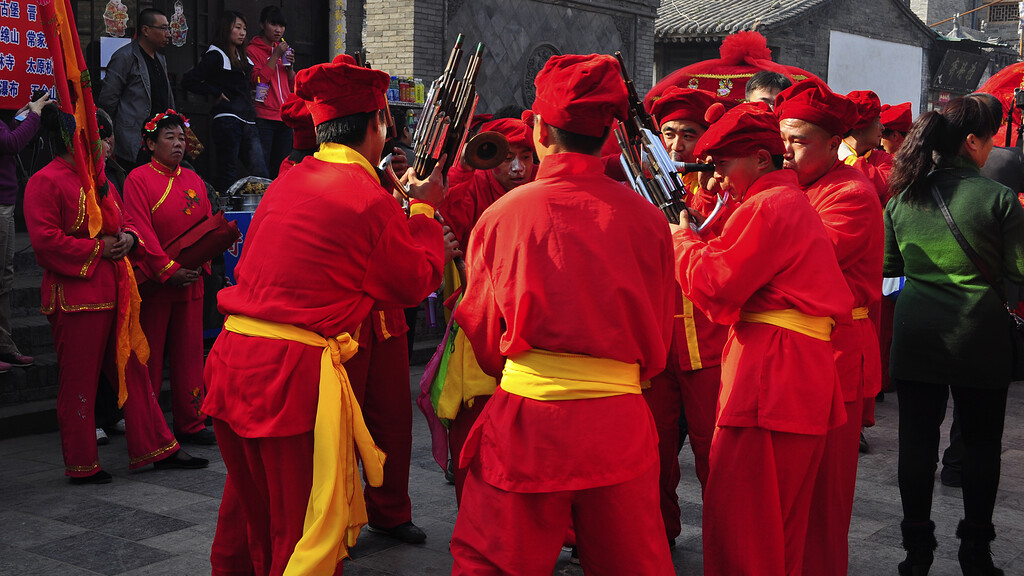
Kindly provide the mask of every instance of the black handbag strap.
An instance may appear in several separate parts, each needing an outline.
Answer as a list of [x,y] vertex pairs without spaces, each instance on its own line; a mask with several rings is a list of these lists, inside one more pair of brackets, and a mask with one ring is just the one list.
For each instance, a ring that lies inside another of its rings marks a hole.
[[1012,314],[1006,298],[1004,289],[995,282],[993,277],[978,254],[968,242],[961,232],[953,219],[945,202],[936,184],[933,183],[931,187],[932,194],[951,232],[964,252],[973,263],[983,277],[992,287],[1003,302],[1004,307]]

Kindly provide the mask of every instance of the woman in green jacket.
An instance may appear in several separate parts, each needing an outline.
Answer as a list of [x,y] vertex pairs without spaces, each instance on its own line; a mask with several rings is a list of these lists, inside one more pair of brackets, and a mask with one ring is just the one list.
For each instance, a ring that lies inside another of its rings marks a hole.
[[890,371],[899,396],[899,484],[904,514],[901,526],[907,559],[898,565],[901,576],[926,576],[936,545],[930,511],[941,425],[950,393],[957,408],[966,449],[962,475],[965,518],[956,529],[961,542],[958,558],[964,575],[998,576],[1004,573],[993,566],[990,545],[995,536],[992,517],[1000,472],[1000,454],[1008,386],[1011,378],[1012,351],[1008,320],[1002,296],[990,285],[953,236],[931,191],[936,185],[955,223],[1000,286],[1004,279],[1024,283],[1024,209],[1008,188],[978,175],[992,148],[1000,117],[993,114],[983,94],[951,100],[940,113],[931,111],[919,117],[895,158],[889,185],[894,195],[885,210],[885,277],[906,276],[906,283],[896,303]]

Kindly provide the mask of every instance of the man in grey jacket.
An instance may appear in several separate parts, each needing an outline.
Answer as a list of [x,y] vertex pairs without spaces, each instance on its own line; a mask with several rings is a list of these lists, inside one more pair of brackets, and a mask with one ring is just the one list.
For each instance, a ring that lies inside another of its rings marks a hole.
[[166,58],[157,51],[168,45],[170,38],[170,30],[167,16],[158,9],[145,9],[139,15],[137,35],[130,43],[114,52],[107,67],[103,87],[97,104],[113,118],[115,141],[114,154],[122,165],[128,170],[137,165],[137,157],[141,149],[142,139],[141,131],[145,122],[155,114],[174,107],[174,100],[166,69]]

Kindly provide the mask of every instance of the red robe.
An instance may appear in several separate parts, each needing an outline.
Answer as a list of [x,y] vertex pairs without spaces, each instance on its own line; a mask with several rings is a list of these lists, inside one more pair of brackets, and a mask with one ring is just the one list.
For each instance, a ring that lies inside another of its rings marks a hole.
[[[794,497],[814,481],[826,431],[843,421],[842,396],[830,344],[774,325],[738,322],[740,310],[753,312],[792,309],[812,316],[841,318],[848,322],[852,300],[822,222],[798,187],[794,172],[778,170],[761,177],[746,191],[745,199],[725,223],[721,236],[706,242],[688,229],[674,233],[678,268],[677,277],[684,293],[713,320],[733,324],[724,350],[718,426],[711,450],[711,467],[705,494],[703,527],[705,571],[709,576],[729,574],[799,574],[811,498]],[[750,494],[753,498],[737,499],[736,494]],[[750,468],[738,471],[737,463]]]
[[446,225],[450,226],[463,250],[469,245],[469,237],[471,231],[485,210],[506,193],[504,189],[495,178],[490,170],[477,170],[458,184],[451,187],[448,195],[443,204],[437,208],[444,219]]
[[[420,303],[440,281],[444,252],[440,225],[433,219],[418,215],[408,218],[371,172],[359,164],[333,163],[314,157],[306,159],[270,185],[249,227],[244,252],[235,271],[237,284],[218,293],[220,311],[299,327],[328,337],[346,332],[354,335],[375,304],[398,309]],[[311,476],[304,474],[279,482],[237,486],[251,477],[245,467],[288,475],[273,457],[260,464],[252,459],[280,438],[289,442],[291,458],[311,466],[313,429],[319,386],[321,349],[294,342],[244,336],[231,332],[222,332],[210,353],[205,370],[208,393],[202,410],[215,418],[215,426],[228,426],[239,439],[231,456],[224,455],[233,484],[242,495],[261,494],[270,501],[260,510],[285,501],[284,520],[274,519],[276,529],[262,535],[273,542],[249,543],[265,550],[278,550],[278,556],[289,554],[301,535]],[[220,542],[235,542],[239,539],[222,538],[219,525],[214,558],[238,557],[218,548]],[[284,565],[288,558],[273,558],[274,565]],[[271,523],[250,521],[250,528]],[[228,502],[238,502],[238,498],[224,498]]]
[[[455,314],[485,372],[500,376],[506,357],[533,349],[578,354],[640,364],[640,380],[649,379],[664,368],[671,334],[671,314],[674,303],[670,240],[664,216],[631,190],[603,176],[600,158],[567,152],[544,158],[535,181],[498,200],[480,219],[469,240],[467,293]],[[613,486],[631,482],[647,473],[656,464],[656,433],[649,410],[640,395],[629,394],[598,399],[538,402],[498,390],[483,410],[462,452],[461,465],[471,467],[464,498],[475,498],[470,490],[476,480],[513,498],[516,493],[546,494]],[[653,473],[640,490],[610,496],[622,509],[645,520],[643,537],[651,550],[619,550],[620,561],[638,566],[660,566],[668,554],[657,524],[656,487]],[[489,507],[465,507],[460,512],[452,542],[457,574],[474,563],[474,554],[488,539],[480,528],[489,525]],[[528,531],[505,525],[501,536],[506,545],[490,559],[500,566],[519,566],[520,539],[532,538]],[[541,555],[561,547],[566,532],[553,530]],[[586,546],[583,535],[593,528],[576,523],[580,546]],[[608,516],[600,529],[610,534],[618,527]],[[486,498],[493,506],[504,509],[505,499]],[[633,493],[646,504],[630,506]]]
[[125,181],[125,208],[137,224],[147,249],[144,255],[131,258],[138,271],[137,278],[143,298],[140,320],[151,346],[151,357],[148,365],[154,393],[158,395],[162,386],[165,346],[169,362],[174,428],[177,433],[193,434],[205,429],[205,415],[199,410],[206,390],[203,380],[203,329],[202,325],[203,287],[202,279],[185,288],[172,286],[166,282],[181,267],[165,253],[164,248],[174,239],[211,213],[211,207],[203,180],[193,171],[179,166],[172,170],[154,161],[134,169]]
[[[90,476],[99,470],[94,430],[94,406],[100,372],[104,371],[111,383],[118,382],[113,360],[118,294],[117,270],[113,261],[102,257],[103,241],[90,237],[85,200],[74,166],[61,158],[56,158],[31,178],[26,188],[25,201],[26,223],[37,261],[44,269],[41,310],[51,321],[60,369],[60,386],[57,404],[66,474],[75,477]],[[127,400],[124,406],[130,464],[133,469],[172,455],[179,448],[150,390],[146,368],[133,357],[126,367]],[[117,190],[111,185],[108,193],[100,202],[105,221],[104,231],[124,230],[141,239],[142,235],[122,208]],[[139,241],[131,254],[145,256],[146,249]]]
[[[852,513],[864,402],[872,402],[881,387],[881,365],[877,330],[870,318],[862,318],[848,325],[837,325],[831,336],[836,367],[840,376],[846,413],[846,424],[829,432],[811,506],[809,537],[804,566],[808,573],[845,574],[848,564],[848,534]],[[875,186],[856,168],[837,162],[832,169],[804,190],[824,223],[848,286],[854,297],[854,306],[875,309],[881,297],[883,241],[884,235],[881,211]]]
[[[853,153],[843,158],[843,162],[861,172],[873,185],[882,206],[886,205],[891,196],[888,186],[889,175],[893,168],[893,156],[884,150],[875,149],[868,151],[865,155],[859,156]],[[844,143],[846,150],[852,152],[851,148]]]
[[[721,378],[721,358],[729,327],[712,321],[678,290],[674,322],[673,339],[666,370],[652,379],[650,387],[643,392],[653,415],[659,432],[659,472],[660,505],[668,539],[673,541],[681,531],[680,510],[677,491],[681,475],[678,457],[684,439],[689,435],[698,479],[703,489],[708,477],[710,448],[715,425],[715,417]],[[717,195],[700,188],[696,173],[682,176],[688,190],[686,204],[705,218],[716,208]],[[707,240],[718,235],[728,217],[738,204],[729,197],[714,221],[701,235]]]

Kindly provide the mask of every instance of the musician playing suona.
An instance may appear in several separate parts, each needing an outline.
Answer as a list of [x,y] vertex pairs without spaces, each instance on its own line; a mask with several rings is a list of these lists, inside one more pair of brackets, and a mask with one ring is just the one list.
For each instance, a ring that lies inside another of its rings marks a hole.
[[206,388],[203,379],[203,270],[185,269],[164,252],[169,243],[212,212],[203,181],[196,173],[179,165],[185,151],[185,120],[171,109],[149,119],[143,128],[143,143],[152,157],[149,162],[133,170],[126,179],[124,192],[125,208],[137,227],[146,250],[143,255],[132,255],[132,261],[138,270],[137,278],[143,297],[140,320],[150,345],[149,374],[154,393],[158,398],[162,384],[165,346],[169,363],[174,432],[180,442],[212,445],[217,442],[214,433],[205,426],[205,415],[200,410]]
[[837,153],[843,136],[859,117],[856,104],[817,81],[806,79],[777,96],[776,109],[785,146],[785,166],[796,174],[800,185],[824,224],[849,291],[853,294],[852,324],[843,323],[836,326],[831,339],[836,365],[840,378],[846,417],[844,426],[830,430],[814,492],[804,567],[807,574],[846,574],[848,563],[848,534],[852,513],[864,398],[874,398],[880,389],[880,363],[877,332],[867,313],[880,300],[881,268],[884,237],[879,200],[874,186],[862,173],[838,160]]
[[[246,526],[222,510],[211,557],[215,574],[254,570],[259,574],[314,574],[341,574],[341,563],[366,517],[359,473],[354,464],[354,442],[371,483],[380,485],[383,457],[367,432],[343,365],[356,351],[356,331],[375,303],[396,307],[415,305],[439,284],[444,255],[441,226],[429,216],[445,192],[439,172],[422,181],[411,176],[412,216],[408,218],[380,183],[372,162],[379,158],[386,138],[386,90],[390,80],[386,73],[356,66],[350,56],[298,72],[295,91],[308,104],[321,146],[318,152],[279,177],[268,189],[248,231],[245,250],[236,270],[237,284],[219,293],[219,307],[226,316],[225,328],[212,349],[206,367],[208,394],[203,410],[211,415],[228,474],[224,504],[243,508]],[[231,560],[247,556],[244,552],[221,548],[244,540],[247,532],[254,566],[232,565]]]
[[[673,336],[665,371],[651,379],[651,387],[643,391],[658,428],[660,506],[669,544],[673,546],[681,530],[680,511],[676,490],[680,481],[679,452],[688,431],[695,462],[696,473],[703,489],[708,473],[708,456],[715,425],[715,416],[721,377],[721,357],[729,326],[712,322],[677,290]],[[672,87],[653,103],[651,112],[659,126],[666,146],[675,162],[694,162],[694,149],[699,138],[708,127],[703,115],[714,102],[727,102],[706,91]],[[687,191],[686,204],[706,219],[715,206],[716,194],[705,190],[698,181],[698,173],[692,172],[681,176]],[[729,200],[716,223],[724,224],[726,216],[737,204]],[[703,238],[711,238],[721,229],[717,226],[707,230]]]
[[[520,185],[532,181],[534,172],[534,148],[531,128],[520,118],[505,118],[485,122],[479,132],[492,131],[498,132],[509,141],[509,151],[504,162],[492,170],[475,170],[471,176],[454,186],[440,209],[446,223],[451,229],[461,248],[467,246],[471,231],[485,210],[500,198]],[[449,452],[452,459],[457,504],[461,504],[467,469],[458,465],[461,452],[467,436],[493,392],[494,381],[489,377],[476,379],[464,379],[464,395],[470,396],[463,402],[449,427]],[[467,382],[478,383],[487,388],[483,390],[468,386]]]
[[509,151],[503,163],[490,170],[474,170],[470,177],[457,185],[452,185],[449,195],[439,209],[462,247],[468,246],[470,232],[484,211],[498,199],[513,189],[532,180],[534,169],[534,152],[531,129],[520,118],[503,118],[484,123],[478,133],[493,131],[505,137],[509,143]]
[[852,91],[845,96],[857,106],[857,119],[850,131],[843,139],[838,154],[839,159],[846,164],[854,167],[863,174],[873,183],[882,207],[889,200],[888,180],[892,167],[892,155],[880,149],[883,127],[880,119],[881,111],[881,104],[877,95],[871,91]]
[[[94,430],[94,406],[101,369],[115,386],[124,410],[127,444],[131,470],[153,462],[156,468],[203,468],[209,461],[187,455],[175,440],[151,391],[144,362],[148,357],[148,347],[138,319],[139,298],[126,254],[139,257],[146,249],[130,217],[123,211],[118,191],[112,186],[97,192],[98,212],[90,212],[72,156],[65,143],[74,132],[75,118],[50,106],[42,110],[42,126],[47,130],[48,142],[58,156],[29,180],[25,193],[26,226],[39,263],[44,269],[41,309],[52,325],[60,373],[58,416],[66,471],[73,485],[109,483],[113,477],[99,466]],[[96,225],[99,218],[99,234],[90,235],[90,225]]]
[[741,104],[714,122],[698,142],[695,154],[714,157],[716,179],[740,204],[725,224],[721,236],[706,242],[685,224],[674,231],[678,278],[684,294],[714,321],[732,325],[722,358],[722,381],[717,426],[710,453],[710,471],[704,497],[703,532],[705,574],[709,576],[776,576],[800,574],[812,491],[828,429],[843,421],[842,395],[829,340],[835,318],[848,317],[853,301],[821,220],[800,190],[795,172],[781,169],[784,150],[776,117],[762,104]]
[[603,55],[566,55],[551,57],[535,80],[533,139],[541,163],[536,179],[497,200],[481,217],[471,235],[467,253],[467,289],[455,313],[484,371],[502,380],[470,432],[459,464],[469,469],[451,545],[455,574],[550,574],[571,521],[575,527],[579,556],[586,574],[674,574],[658,512],[656,430],[639,384],[663,370],[670,341],[675,288],[671,268],[671,244],[665,216],[633,191],[603,175],[599,154],[614,119],[626,119],[626,92],[616,59]]
[[292,131],[293,136],[291,153],[280,163],[278,177],[282,176],[289,170],[305,158],[313,155],[318,147],[316,134],[312,119],[305,101],[293,93],[281,107],[281,114],[282,120]]

